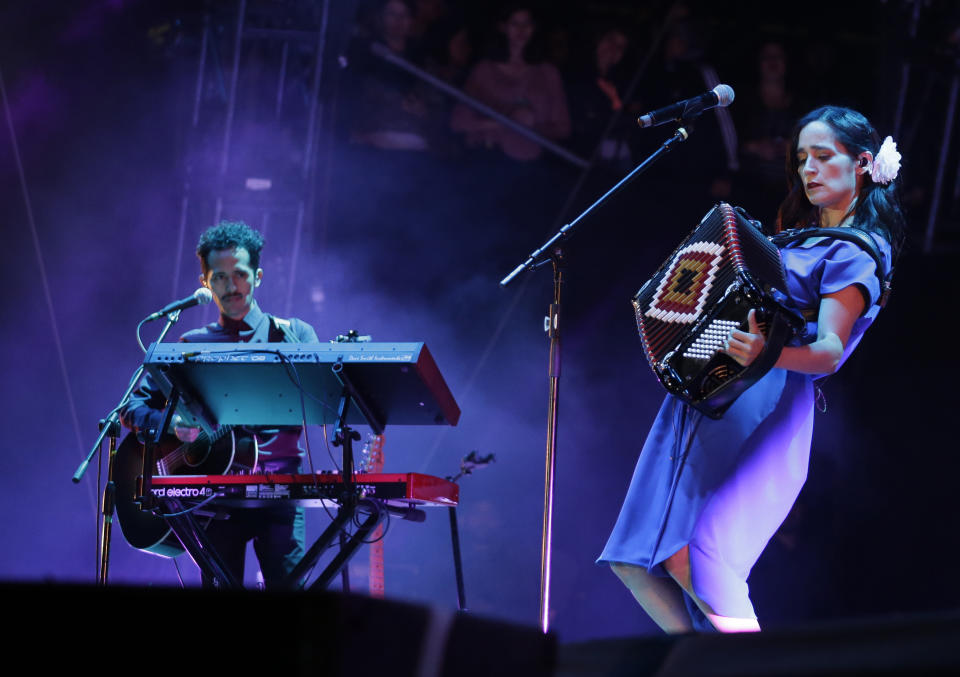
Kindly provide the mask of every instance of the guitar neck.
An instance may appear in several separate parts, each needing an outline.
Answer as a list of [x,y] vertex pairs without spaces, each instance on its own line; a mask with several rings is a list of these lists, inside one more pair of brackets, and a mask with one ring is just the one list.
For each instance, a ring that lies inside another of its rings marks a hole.
[[[383,598],[385,594],[383,560],[383,540],[384,528],[383,524],[379,524],[373,532],[369,553],[369,592],[372,597]],[[376,473],[383,472],[383,449],[384,435],[376,435],[371,445],[370,458],[371,472]]]

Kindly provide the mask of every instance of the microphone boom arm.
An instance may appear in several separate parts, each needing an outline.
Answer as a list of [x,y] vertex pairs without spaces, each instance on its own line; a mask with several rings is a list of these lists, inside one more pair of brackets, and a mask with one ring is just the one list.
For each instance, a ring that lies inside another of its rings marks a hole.
[[524,262],[519,265],[499,282],[501,287],[506,287],[524,270],[532,270],[550,261],[553,249],[556,245],[570,237],[574,228],[597,208],[611,197],[633,181],[661,156],[670,150],[678,143],[686,140],[692,131],[692,126],[688,125],[679,127],[673,136],[663,143],[659,148],[572,221],[564,226],[540,247],[532,252]]

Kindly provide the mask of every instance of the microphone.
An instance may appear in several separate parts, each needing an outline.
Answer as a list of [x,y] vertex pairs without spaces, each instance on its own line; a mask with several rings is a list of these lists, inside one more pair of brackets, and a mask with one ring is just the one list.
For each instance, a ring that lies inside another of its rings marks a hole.
[[683,119],[688,119],[698,116],[705,110],[715,107],[727,107],[732,103],[735,97],[734,90],[728,84],[718,84],[714,89],[692,98],[680,101],[638,117],[637,122],[641,129]]
[[213,296],[211,291],[205,287],[200,287],[190,296],[169,304],[160,310],[149,315],[144,321],[147,322],[155,320],[177,311],[201,304],[207,304],[212,300]]

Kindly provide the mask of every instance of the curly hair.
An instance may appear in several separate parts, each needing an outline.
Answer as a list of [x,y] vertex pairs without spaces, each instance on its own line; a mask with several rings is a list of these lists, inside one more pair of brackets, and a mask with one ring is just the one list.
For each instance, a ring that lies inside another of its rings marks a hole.
[[259,268],[260,254],[264,244],[264,238],[260,233],[241,221],[228,221],[224,220],[217,225],[209,228],[201,235],[196,251],[197,255],[200,260],[204,276],[209,272],[207,257],[211,251],[243,247],[249,253],[250,265],[254,270]]
[[[834,106],[825,106],[812,111],[799,120],[793,132],[792,140],[786,160],[788,194],[781,205],[778,215],[777,230],[799,226],[818,225],[819,209],[810,203],[805,194],[798,170],[797,148],[800,131],[808,124],[814,121],[821,121],[829,127],[850,156],[855,159],[864,151],[876,156],[881,144],[880,136],[865,116],[851,109]],[[900,176],[886,185],[873,182],[868,175],[860,189],[853,217],[852,227],[879,233],[891,244],[895,260],[902,248],[904,240],[905,224],[899,197]]]

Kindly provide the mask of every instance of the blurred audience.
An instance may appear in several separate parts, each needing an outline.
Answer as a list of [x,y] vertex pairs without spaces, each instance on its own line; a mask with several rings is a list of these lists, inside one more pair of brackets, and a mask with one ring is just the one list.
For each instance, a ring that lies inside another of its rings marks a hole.
[[[467,26],[460,17],[449,13],[431,27],[430,33],[431,37],[423,52],[422,66],[425,71],[457,89],[462,89],[472,66],[474,50],[472,38]],[[463,146],[461,137],[450,128],[449,121],[456,100],[438,88],[432,88],[424,94],[426,102],[431,111],[431,122],[434,123],[432,151],[443,156],[456,156],[462,154]]]
[[[630,41],[626,32],[617,26],[608,25],[595,30],[591,41],[589,54],[585,55],[567,81],[572,127],[571,148],[584,157],[591,157],[612,117],[624,109],[623,97],[627,78],[631,76],[621,68]],[[636,127],[629,116],[621,116],[621,123],[603,143],[598,158],[608,162],[623,160],[629,162],[630,152],[624,137]]]
[[[654,175],[662,184],[686,195],[707,195],[715,199],[729,199],[733,175],[738,168],[737,133],[728,109],[718,107],[708,111],[686,126],[691,135],[684,143],[683,152],[669,153],[659,161]],[[660,51],[644,75],[638,97],[644,111],[654,110],[712,89],[721,82],[716,69],[707,54],[700,31],[692,19],[681,16],[671,23],[663,39]],[[637,157],[645,157],[664,140],[664,135],[646,130],[635,135]]]
[[425,65],[428,71],[448,83],[459,88],[463,86],[469,73],[474,50],[469,30],[464,24],[450,22],[441,33],[437,41],[438,48],[426,56]]
[[449,11],[445,0],[415,0],[413,4],[413,17],[409,35],[422,42],[427,42],[438,22],[442,21]]
[[389,63],[374,56],[370,51],[370,41],[385,45],[392,53],[411,61],[416,55],[412,33],[413,19],[413,6],[405,0],[382,0],[376,6],[370,20],[372,26],[362,27],[361,38],[353,45],[351,61],[355,66],[355,80],[350,103],[352,107],[349,129],[351,142],[385,150],[425,151],[431,148],[431,134],[438,124],[430,119],[430,110],[426,102],[426,84]]
[[778,207],[778,197],[783,189],[783,175],[785,159],[794,122],[806,107],[798,105],[797,97],[788,84],[788,64],[785,46],[778,41],[768,41],[761,46],[756,57],[756,80],[739,97],[737,111],[742,140],[740,151],[741,166],[737,194],[742,194],[744,185],[753,199],[747,210],[766,224],[772,224]]
[[[555,66],[541,61],[534,54],[533,43],[536,27],[532,11],[520,5],[503,13],[498,23],[497,42],[491,58],[481,60],[471,71],[464,88],[466,93],[548,139],[561,140],[569,136],[571,124],[561,77]],[[537,159],[543,151],[538,144],[492,119],[482,115],[464,104],[458,104],[453,111],[451,122],[453,130],[464,134],[468,146],[500,150],[513,160],[528,161]]]
[[[807,103],[791,79],[786,45],[776,39],[762,42],[753,55],[745,44],[728,45],[712,53],[697,27],[704,16],[695,2],[675,1],[663,15],[639,12],[626,22],[624,12],[567,8],[540,24],[530,5],[512,3],[501,8],[485,41],[482,28],[494,9],[455,0],[363,0],[350,56],[351,69],[342,98],[349,140],[355,145],[380,150],[428,151],[431,156],[457,158],[464,149],[488,149],[491,162],[504,157],[524,164],[542,157],[542,146],[371,53],[369,46],[373,41],[541,136],[565,146],[582,157],[596,156],[610,171],[625,172],[656,149],[669,133],[668,129],[638,130],[634,122],[637,115],[699,94],[727,81],[738,93],[734,106],[707,111],[692,124],[692,134],[681,151],[665,155],[646,179],[654,193],[666,189],[671,197],[700,196],[697,201],[725,199],[741,204],[764,222],[771,221],[776,208],[766,197],[780,193],[785,143],[792,121]],[[808,49],[797,54],[804,74],[818,73],[816,98],[819,102],[838,86],[826,52]],[[641,64],[663,26],[666,30],[650,62]],[[647,41],[633,26],[644,19],[650,21]],[[638,91],[626,101],[626,87],[639,74]],[[621,122],[600,143],[610,121],[619,113]],[[576,24],[580,16],[595,27],[589,33]]]

